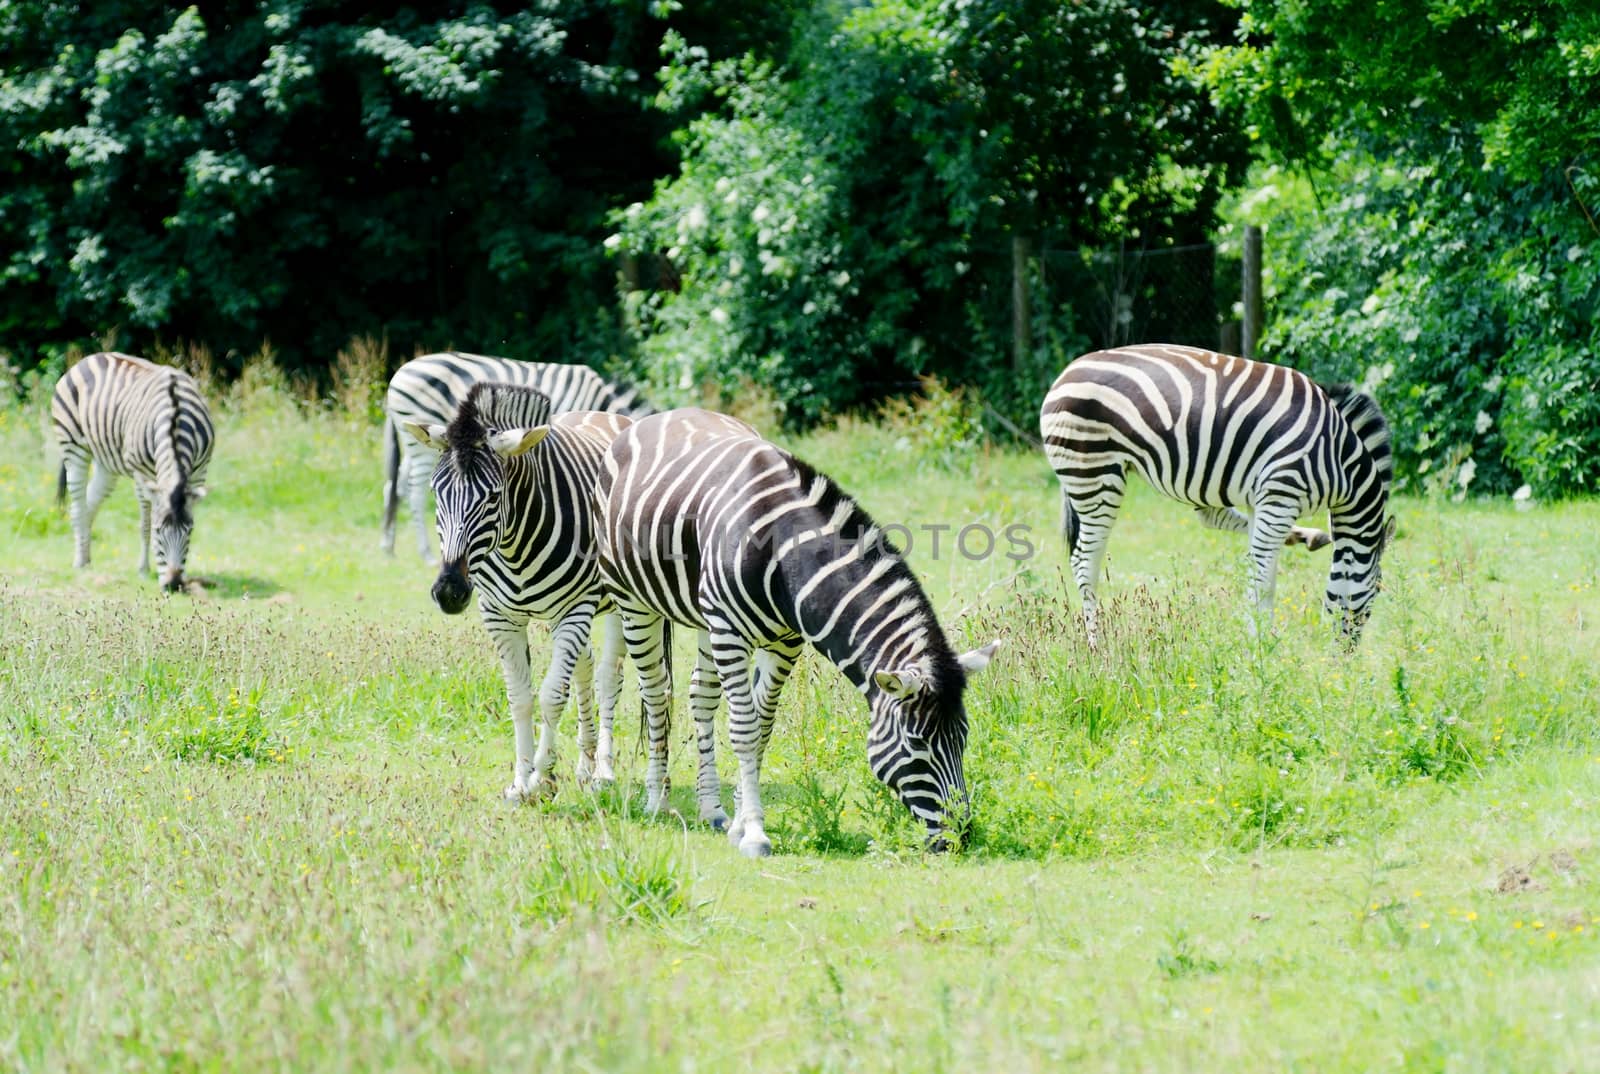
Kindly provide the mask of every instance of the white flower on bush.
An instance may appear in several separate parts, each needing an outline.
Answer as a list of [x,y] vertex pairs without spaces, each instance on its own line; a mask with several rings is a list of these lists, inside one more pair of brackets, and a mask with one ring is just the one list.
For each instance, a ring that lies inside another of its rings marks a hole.
[[614,251],[620,247],[622,240],[620,233],[614,233],[606,238],[603,244],[605,249],[609,251]]
[[718,178],[715,182],[713,188],[715,193],[720,194],[726,193],[730,189],[732,185],[731,181],[726,176]]
[[1475,461],[1469,456],[1461,465],[1457,473],[1456,478],[1458,485],[1464,490],[1468,487],[1474,478],[1476,469]]
[[841,289],[849,285],[851,281],[851,277],[848,271],[841,271],[835,274],[832,281],[836,287]]
[[1493,425],[1493,418],[1485,412],[1481,410],[1477,412],[1474,423],[1475,432],[1479,435],[1481,435],[1488,431]]
[[730,258],[728,269],[730,276],[736,276],[740,275],[743,269],[743,262],[741,257],[735,255]]
[[1502,377],[1498,374],[1485,381],[1482,386],[1484,391],[1491,393],[1498,392],[1502,385]]
[[818,308],[814,301],[808,300],[802,307],[803,314],[809,316],[815,314]]
[[696,232],[704,230],[708,222],[708,216],[704,206],[698,203],[691,207],[684,217],[680,221],[679,228],[680,234]]
[[710,319],[716,324],[720,326],[726,326],[729,322],[729,316],[726,310],[719,306],[713,308],[710,312]]
[[1521,511],[1530,509],[1533,505],[1531,484],[1523,484],[1513,493],[1512,498],[1517,510]]
[[751,212],[751,218],[754,223],[760,224],[767,220],[771,214],[765,203],[761,203]]

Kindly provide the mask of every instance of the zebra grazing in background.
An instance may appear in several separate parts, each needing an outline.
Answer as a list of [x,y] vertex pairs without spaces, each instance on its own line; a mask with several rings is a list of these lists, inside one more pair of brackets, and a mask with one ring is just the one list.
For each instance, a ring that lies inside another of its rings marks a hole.
[[[1091,646],[1096,643],[1096,585],[1109,534],[1123,496],[1127,471],[1134,467],[1161,492],[1194,506],[1205,525],[1248,534],[1254,567],[1250,595],[1259,613],[1271,614],[1280,547],[1286,544],[1334,545],[1326,602],[1349,646],[1357,642],[1379,582],[1379,562],[1394,525],[1385,515],[1392,471],[1389,429],[1374,399],[1346,385],[1325,386],[1292,369],[1181,345],[1144,345],[1089,353],[1070,363],[1048,392],[1040,415],[1044,449],[1061,483],[1065,528]],[[1297,517],[1327,509],[1333,534],[1294,526]]]
[[455,352],[446,352],[418,357],[402,365],[392,377],[386,395],[384,511],[381,548],[393,554],[399,500],[408,494],[420,555],[431,562],[426,512],[428,479],[437,455],[424,444],[399,434],[406,424],[447,425],[472,385],[485,381],[538,389],[550,399],[553,415],[579,411],[604,411],[637,418],[652,412],[634,389],[608,380],[586,366],[527,362]]
[[[591,713],[592,660],[589,642],[593,619],[605,603],[598,572],[595,491],[608,447],[630,422],[625,416],[595,412],[574,412],[551,419],[549,397],[534,389],[481,382],[471,387],[448,425],[405,425],[411,436],[442,454],[433,477],[442,563],[431,593],[440,609],[452,615],[464,610],[476,589],[482,618],[498,650],[510,702],[516,749],[513,783],[504,792],[512,801],[543,797],[554,791],[556,725],[572,685],[579,713],[579,780],[612,781],[612,719],[621,677],[622,638],[614,615],[610,617],[601,652],[598,685],[600,732],[596,741]],[[536,747],[531,722],[533,695],[527,630],[531,619],[554,622],[552,658],[538,694],[542,723]]]
[[[670,702],[668,623],[690,624],[704,633],[696,674],[700,705],[720,686],[729,704],[729,737],[739,765],[735,815],[728,834],[747,857],[770,854],[759,790],[759,773],[779,694],[805,641],[831,660],[866,697],[871,713],[867,752],[870,767],[930,829],[930,844],[943,848],[946,828],[960,825],[967,805],[962,761],[968,730],[963,693],[969,674],[987,666],[999,643],[959,656],[951,650],[919,582],[862,509],[831,480],[731,418],[687,408],[638,420],[612,445],[598,492],[602,506],[601,573],[622,617],[625,642],[637,668],[649,726],[648,807],[661,807],[667,756],[667,713]],[[702,817],[721,811],[714,770],[697,786]]]
[[140,573],[149,572],[152,530],[162,585],[169,591],[180,589],[193,522],[193,507],[205,494],[206,473],[213,448],[214,430],[209,410],[193,378],[183,371],[124,354],[106,352],[85,357],[60,377],[53,394],[50,416],[63,457],[58,484],[58,502],[70,499],[70,514],[76,546],[74,565],[81,568],[90,563],[90,535],[94,516],[119,475],[132,476],[140,507]]

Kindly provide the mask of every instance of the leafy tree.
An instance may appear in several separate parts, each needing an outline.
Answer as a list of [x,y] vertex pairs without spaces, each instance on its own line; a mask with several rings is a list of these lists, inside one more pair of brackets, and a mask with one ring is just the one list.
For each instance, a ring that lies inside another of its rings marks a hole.
[[[135,0],[81,6],[33,0],[0,0],[0,146],[0,347],[30,364],[65,344],[116,331],[124,347],[180,337],[203,339],[217,351],[250,351],[268,336],[290,362],[319,367],[351,336],[386,329],[402,354],[417,344],[598,361],[615,347],[614,270],[599,250],[607,210],[640,196],[672,162],[664,118],[641,107],[650,87],[637,61],[654,59],[667,15],[705,25],[710,5],[559,0],[533,5],[478,0],[381,7],[301,0],[233,0],[180,10]],[[762,39],[750,26],[775,5],[746,2],[724,39],[742,49]]]
[[[1008,234],[1041,234],[1069,248],[1143,230],[1149,242],[1182,241],[1204,232],[1229,162],[1238,160],[1197,85],[1174,68],[1197,42],[1126,0],[1075,3],[881,0],[845,8],[820,3],[795,34],[787,65],[752,57],[716,62],[684,38],[670,38],[658,106],[677,115],[697,111],[707,99],[721,103],[680,130],[682,165],[648,200],[616,215],[615,248],[636,255],[663,254],[678,273],[678,287],[635,297],[642,369],[660,386],[686,392],[708,381],[730,391],[751,380],[774,389],[796,422],[862,402],[926,373],[983,386],[996,402],[1032,406],[1062,357],[1045,346],[1036,369],[1014,370],[1005,329],[992,322],[996,291],[1010,293]],[[1049,311],[1058,339],[1070,333],[1069,309]]]
[[[1207,72],[1220,104],[1240,111],[1271,157],[1304,168],[1328,197],[1255,198],[1271,228],[1267,247],[1277,293],[1265,345],[1273,355],[1330,375],[1370,380],[1395,422],[1403,477],[1462,490],[1507,491],[1525,482],[1543,496],[1600,488],[1600,262],[1596,213],[1600,195],[1600,9],[1585,0],[1424,0],[1413,5],[1246,0],[1239,43],[1214,53]],[[1262,193],[1282,192],[1286,184],[1274,180]]]

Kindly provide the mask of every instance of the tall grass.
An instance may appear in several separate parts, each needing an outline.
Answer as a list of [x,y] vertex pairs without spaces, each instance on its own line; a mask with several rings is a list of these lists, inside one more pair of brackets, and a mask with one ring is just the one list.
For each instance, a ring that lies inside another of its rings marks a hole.
[[[0,1065],[17,1069],[463,1069],[532,1062],[596,1069],[992,1069],[1587,1069],[1600,1061],[1593,937],[1600,932],[1600,684],[1596,645],[1600,507],[1404,499],[1379,605],[1360,651],[1342,654],[1319,610],[1326,555],[1286,552],[1274,634],[1253,640],[1244,628],[1244,546],[1137,488],[1112,538],[1099,652],[1086,648],[1055,525],[1053,476],[1033,454],[962,445],[971,402],[930,388],[919,403],[815,433],[791,445],[916,539],[909,555],[954,639],[1006,645],[968,692],[975,824],[963,854],[929,860],[905,811],[865,770],[866,706],[830,664],[808,655],[785,693],[764,776],[777,858],[752,865],[694,822],[691,726],[675,723],[669,814],[641,817],[637,700],[629,683],[619,708],[619,787],[597,796],[573,784],[571,720],[563,726],[557,798],[534,808],[499,803],[512,748],[497,663],[477,622],[433,609],[426,567],[377,555],[380,446],[355,378],[381,355],[381,343],[352,349],[336,401],[308,403],[263,353],[217,402],[219,443],[189,565],[212,586],[194,598],[164,597],[134,573],[135,504],[124,488],[101,511],[92,570],[73,572],[38,400],[0,404],[0,921]],[[925,525],[1026,526],[1032,557],[933,555]]]

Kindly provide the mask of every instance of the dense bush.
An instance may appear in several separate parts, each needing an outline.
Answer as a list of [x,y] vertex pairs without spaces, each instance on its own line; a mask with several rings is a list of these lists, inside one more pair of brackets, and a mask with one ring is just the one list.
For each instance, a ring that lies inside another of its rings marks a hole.
[[618,214],[613,248],[632,255],[663,254],[679,275],[675,287],[635,294],[633,311],[643,373],[668,394],[752,380],[774,389],[798,422],[863,401],[928,373],[984,388],[993,399],[1033,407],[1064,355],[1049,352],[1052,341],[1073,341],[1069,310],[1046,309],[1041,354],[1014,365],[1006,300],[1010,290],[1010,235],[1048,235],[1056,247],[1101,243],[1116,235],[1159,244],[1203,238],[1230,162],[1238,156],[1194,83],[1174,73],[1174,62],[1199,40],[1125,0],[1077,4],[878,1],[837,15],[825,4],[799,35],[786,68],[753,58],[716,63],[684,39],[671,39],[660,105],[673,113],[693,113],[708,97],[721,105],[680,130],[682,169],[647,201]]
[[1276,156],[1315,176],[1315,186],[1274,173],[1249,201],[1247,214],[1267,224],[1271,301],[1265,352],[1324,375],[1373,384],[1395,427],[1402,478],[1462,490],[1510,491],[1525,483],[1540,496],[1600,490],[1600,162],[1592,135],[1600,124],[1600,8],[1573,0],[1515,0],[1509,3],[1434,1],[1408,6],[1340,2],[1313,7],[1269,0],[1251,4],[1247,43],[1215,54],[1210,75],[1223,106],[1236,105]]

